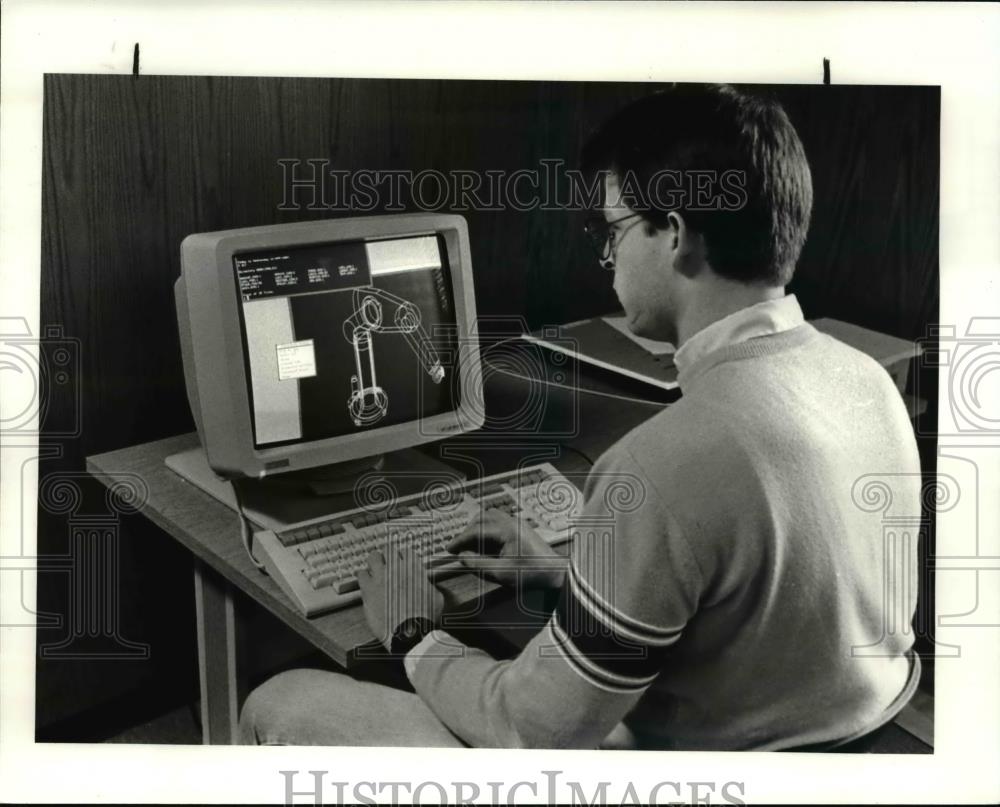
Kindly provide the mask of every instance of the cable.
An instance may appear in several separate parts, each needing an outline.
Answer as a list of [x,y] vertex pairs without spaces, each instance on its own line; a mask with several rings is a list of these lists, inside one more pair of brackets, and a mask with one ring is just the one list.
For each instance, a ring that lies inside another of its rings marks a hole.
[[237,513],[240,521],[241,541],[246,552],[252,563],[260,570],[267,574],[266,569],[263,563],[257,560],[252,553],[252,528],[243,508],[240,494],[235,480],[230,481],[237,507]]
[[566,443],[560,443],[560,448],[568,450],[580,456],[592,467],[594,466],[595,462],[584,452]]

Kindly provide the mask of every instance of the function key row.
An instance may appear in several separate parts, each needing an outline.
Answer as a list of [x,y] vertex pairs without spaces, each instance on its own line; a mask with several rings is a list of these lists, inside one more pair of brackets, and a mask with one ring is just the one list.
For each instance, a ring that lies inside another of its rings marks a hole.
[[276,536],[283,546],[290,547],[303,543],[343,533],[345,529],[343,525],[334,521],[330,521],[277,533]]

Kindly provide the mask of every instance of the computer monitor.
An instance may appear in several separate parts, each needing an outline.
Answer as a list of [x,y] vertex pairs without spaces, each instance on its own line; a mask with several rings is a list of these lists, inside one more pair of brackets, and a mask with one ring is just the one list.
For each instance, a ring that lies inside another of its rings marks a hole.
[[407,214],[282,224],[189,235],[181,244],[181,275],[175,289],[181,347],[189,402],[209,467],[222,479],[257,478],[374,457],[478,428],[483,424],[480,360],[475,331],[476,314],[467,226],[461,215]]

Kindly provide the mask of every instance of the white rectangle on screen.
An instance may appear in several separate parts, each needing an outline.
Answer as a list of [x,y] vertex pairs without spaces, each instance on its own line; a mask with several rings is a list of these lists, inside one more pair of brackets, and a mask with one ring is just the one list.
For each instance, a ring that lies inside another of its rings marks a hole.
[[280,362],[275,356],[278,346],[296,345],[289,297],[275,297],[257,299],[243,304],[243,309],[250,369],[256,443],[261,444],[300,439],[302,434],[299,391],[298,384],[282,380],[279,370]]
[[278,380],[285,381],[316,376],[316,368],[313,339],[276,345],[278,368]]
[[369,242],[365,244],[372,277],[408,271],[434,269],[440,267],[440,257],[436,235]]

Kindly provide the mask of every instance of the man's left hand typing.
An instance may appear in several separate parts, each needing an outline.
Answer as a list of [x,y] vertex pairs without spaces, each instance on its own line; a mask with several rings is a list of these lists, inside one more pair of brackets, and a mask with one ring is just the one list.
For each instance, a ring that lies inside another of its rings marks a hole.
[[367,567],[359,572],[358,577],[366,619],[371,630],[381,643],[392,652],[394,648],[394,639],[399,640],[401,631],[411,630],[418,624],[425,629],[438,623],[444,604],[444,597],[430,580],[420,557],[410,549],[400,550],[389,547],[385,554],[375,550],[369,555]]

